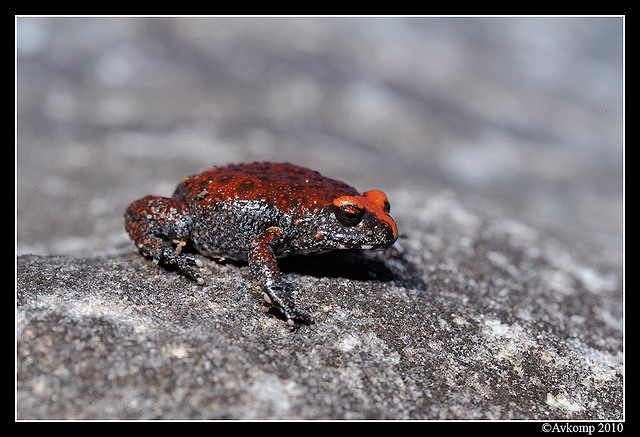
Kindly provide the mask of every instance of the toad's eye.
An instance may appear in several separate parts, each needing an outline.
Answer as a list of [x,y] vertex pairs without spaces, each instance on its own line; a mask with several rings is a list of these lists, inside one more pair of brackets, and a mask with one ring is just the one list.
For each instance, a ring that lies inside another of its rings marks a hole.
[[389,213],[390,211],[390,204],[387,200],[386,202],[385,200],[383,208],[386,213]]
[[343,225],[349,227],[354,226],[361,222],[364,214],[364,210],[355,204],[343,204],[338,207],[334,206],[333,211],[338,221]]

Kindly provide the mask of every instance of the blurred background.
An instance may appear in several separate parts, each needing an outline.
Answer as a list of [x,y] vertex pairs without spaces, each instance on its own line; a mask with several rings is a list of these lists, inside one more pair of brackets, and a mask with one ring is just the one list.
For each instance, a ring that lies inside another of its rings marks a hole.
[[345,181],[362,191],[375,188],[386,191],[404,234],[410,238],[410,223],[429,200],[447,195],[484,217],[508,217],[590,251],[597,251],[613,265],[622,266],[623,112],[623,19],[618,17],[566,18],[62,18],[17,17],[16,22],[17,86],[17,253],[86,255],[115,253],[133,248],[124,231],[122,213],[130,202],[148,194],[170,196],[182,177],[200,172],[213,165],[264,160],[293,162]]

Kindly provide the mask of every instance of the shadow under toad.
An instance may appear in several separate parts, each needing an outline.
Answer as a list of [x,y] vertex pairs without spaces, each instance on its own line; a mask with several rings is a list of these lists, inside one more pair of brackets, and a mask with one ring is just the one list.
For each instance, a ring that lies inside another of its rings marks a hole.
[[384,283],[391,282],[401,286],[419,291],[425,291],[426,287],[421,269],[405,258],[398,248],[395,246],[385,251],[342,250],[310,255],[298,255],[281,258],[278,262],[282,272],[286,274],[290,273],[315,277],[343,278],[358,281],[379,281]]

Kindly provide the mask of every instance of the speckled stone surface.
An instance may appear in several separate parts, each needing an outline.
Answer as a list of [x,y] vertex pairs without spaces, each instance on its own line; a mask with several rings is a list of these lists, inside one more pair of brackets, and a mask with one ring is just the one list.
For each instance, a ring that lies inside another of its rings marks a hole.
[[[603,19],[75,19],[18,17],[17,274],[16,281],[17,419],[447,419],[624,420],[622,201],[621,19]],[[357,187],[386,191],[400,234],[396,254],[343,252],[281,260],[285,277],[297,290],[296,300],[317,322],[294,331],[273,314],[265,314],[245,263],[202,259],[205,287],[140,257],[124,232],[123,213],[129,202],[148,194],[169,196],[181,178],[215,165],[265,160],[295,162]]]

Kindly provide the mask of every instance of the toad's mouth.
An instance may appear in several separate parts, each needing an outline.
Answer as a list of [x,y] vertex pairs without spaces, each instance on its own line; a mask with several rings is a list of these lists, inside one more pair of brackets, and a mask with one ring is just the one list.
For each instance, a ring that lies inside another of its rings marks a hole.
[[392,234],[390,230],[386,233],[382,233],[378,236],[372,235],[367,238],[355,238],[351,236],[343,234],[337,235],[332,238],[331,245],[336,249],[385,250],[392,246],[397,241],[397,235]]
[[[349,245],[341,244],[337,244],[336,248],[339,249],[356,249],[369,250],[374,249],[373,245],[367,244],[358,245],[356,244],[347,244]],[[375,248],[376,249],[383,249],[381,248]]]
[[359,250],[384,250],[390,247],[395,243],[395,239],[389,241],[371,242],[361,243],[355,242],[335,241],[334,244],[334,249]]

